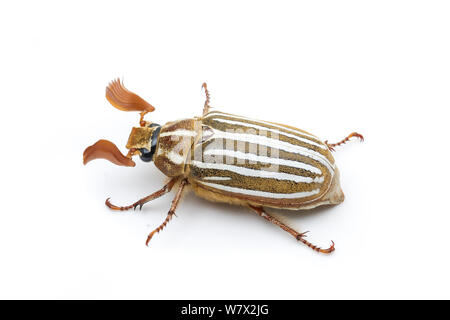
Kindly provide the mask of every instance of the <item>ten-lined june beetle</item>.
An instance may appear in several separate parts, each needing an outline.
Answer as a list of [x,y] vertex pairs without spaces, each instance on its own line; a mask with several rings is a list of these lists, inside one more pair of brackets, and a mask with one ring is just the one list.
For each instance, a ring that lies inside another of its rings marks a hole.
[[338,204],[345,199],[339,183],[339,173],[331,152],[337,146],[346,142],[352,137],[363,138],[359,133],[353,133],[339,143],[332,144],[322,141],[315,136],[304,131],[290,126],[233,115],[216,111],[210,111],[210,97],[205,83],[203,85],[206,97],[202,116],[170,122],[162,126],[155,123],[144,121],[144,115],[155,108],[135,94],[127,90],[118,79],[110,83],[106,90],[106,98],[115,107],[123,111],[140,111],[140,127],[133,127],[127,144],[129,151],[125,157],[112,142],[101,140],[86,149],[83,155],[84,164],[96,158],[102,158],[123,166],[136,166],[131,156],[138,155],[145,162],[153,161],[156,167],[171,179],[163,188],[131,205],[121,207],[113,205],[107,198],[106,205],[113,210],[127,210],[138,207],[169,192],[176,184],[178,189],[167,216],[163,223],[148,235],[146,245],[155,233],[163,229],[174,214],[183,192],[189,187],[200,197],[210,200],[246,206],[267,220],[280,227],[317,252],[328,253],[334,251],[334,243],[326,250],[313,245],[305,239],[305,232],[301,233],[294,230],[266,212],[263,207],[297,210],[314,208],[321,205]]

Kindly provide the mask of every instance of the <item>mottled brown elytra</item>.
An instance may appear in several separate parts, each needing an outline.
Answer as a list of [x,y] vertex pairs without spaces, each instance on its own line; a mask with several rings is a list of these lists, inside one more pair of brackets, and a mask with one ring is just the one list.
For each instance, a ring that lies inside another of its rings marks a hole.
[[289,126],[210,110],[210,96],[206,84],[202,86],[206,94],[202,116],[169,122],[162,126],[144,120],[144,115],[156,109],[140,97],[126,89],[120,80],[113,80],[106,89],[106,98],[115,107],[123,111],[140,111],[140,126],[132,128],[127,145],[128,153],[124,156],[112,142],[105,140],[100,140],[85,150],[83,156],[84,164],[94,159],[104,158],[118,165],[131,167],[136,166],[132,158],[136,154],[145,162],[153,161],[156,167],[168,177],[169,181],[159,190],[128,206],[116,206],[106,199],[106,205],[113,210],[127,210],[138,207],[171,191],[177,185],[177,192],[167,216],[163,223],[148,235],[146,245],[153,235],[163,229],[173,216],[183,193],[188,189],[194,190],[195,194],[208,200],[228,203],[247,207],[268,221],[280,227],[317,252],[330,253],[334,250],[334,242],[328,249],[322,249],[312,244],[305,239],[306,232],[300,233],[280,221],[265,211],[266,207],[294,210],[309,209],[322,205],[332,205],[340,203],[345,199],[339,181],[339,172],[331,153],[335,147],[345,143],[352,137],[356,137],[363,141],[363,136],[355,132],[338,143],[330,144],[305,131]]

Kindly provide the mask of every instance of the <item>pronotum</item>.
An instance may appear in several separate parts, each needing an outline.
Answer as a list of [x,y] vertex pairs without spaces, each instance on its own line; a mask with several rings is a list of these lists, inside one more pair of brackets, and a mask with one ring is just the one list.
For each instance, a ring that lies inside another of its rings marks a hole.
[[339,180],[339,172],[331,152],[337,146],[345,143],[353,136],[363,141],[362,135],[354,132],[338,143],[328,143],[305,131],[289,126],[210,110],[210,97],[206,84],[202,86],[206,95],[202,116],[169,122],[162,126],[143,120],[146,113],[154,111],[154,107],[134,93],[126,89],[120,80],[113,80],[106,89],[106,98],[115,107],[123,111],[140,111],[140,127],[133,127],[126,146],[129,151],[125,157],[111,141],[101,140],[84,150],[83,163],[102,157],[118,165],[133,167],[135,164],[131,157],[138,155],[145,162],[153,161],[156,167],[168,177],[168,182],[159,190],[127,206],[117,206],[112,204],[108,198],[105,203],[110,209],[117,210],[141,209],[144,204],[169,192],[176,186],[177,191],[167,216],[163,223],[149,234],[146,242],[147,246],[154,234],[162,230],[171,219],[175,212],[182,195],[189,187],[197,195],[208,200],[228,203],[247,207],[268,221],[278,226],[315,251],[323,253],[330,253],[335,250],[334,243],[326,250],[314,245],[305,239],[306,232],[301,233],[283,223],[267,212],[265,208],[277,208],[294,210],[309,209],[323,205],[333,205],[341,203],[344,199]]

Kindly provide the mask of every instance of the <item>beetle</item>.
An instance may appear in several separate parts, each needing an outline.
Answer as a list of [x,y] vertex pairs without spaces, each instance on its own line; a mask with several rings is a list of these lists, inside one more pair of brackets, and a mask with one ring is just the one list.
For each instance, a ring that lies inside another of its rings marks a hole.
[[129,151],[124,156],[115,144],[107,140],[100,140],[83,152],[83,164],[95,159],[102,158],[118,165],[131,167],[135,166],[132,156],[139,156],[143,162],[153,162],[156,167],[169,178],[168,182],[159,190],[127,206],[117,206],[111,203],[109,198],[104,202],[110,209],[121,211],[140,208],[146,203],[168,193],[176,186],[177,191],[165,220],[147,236],[147,246],[154,234],[162,230],[174,215],[183,193],[190,187],[196,195],[211,201],[223,202],[247,207],[268,221],[278,226],[315,251],[322,253],[332,253],[335,249],[333,240],[329,248],[323,249],[314,245],[305,239],[307,232],[298,232],[268,213],[265,208],[277,208],[293,210],[309,209],[324,205],[337,205],[345,199],[340,185],[339,172],[331,152],[335,147],[343,144],[353,137],[364,140],[362,135],[354,132],[338,143],[328,143],[305,131],[289,126],[267,121],[263,121],[211,110],[210,103],[210,95],[205,82],[202,86],[206,95],[202,116],[174,121],[162,125],[144,120],[146,114],[155,110],[153,106],[136,94],[125,88],[122,81],[115,79],[106,87],[106,98],[116,108],[123,111],[140,111],[139,127],[132,128],[126,147]]

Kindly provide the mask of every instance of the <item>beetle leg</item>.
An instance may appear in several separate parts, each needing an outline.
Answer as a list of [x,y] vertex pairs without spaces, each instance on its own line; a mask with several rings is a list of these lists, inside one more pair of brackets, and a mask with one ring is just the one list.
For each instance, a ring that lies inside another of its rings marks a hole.
[[249,205],[250,208],[262,217],[268,221],[278,226],[289,233],[297,239],[312,249],[318,252],[323,253],[329,254],[335,250],[334,244],[333,240],[331,245],[328,249],[323,249],[312,244],[308,241],[304,239],[308,231],[302,233],[298,232],[267,213],[262,207],[257,207]]
[[123,211],[128,210],[133,208],[135,209],[139,206],[140,209],[142,209],[142,206],[146,203],[157,198],[158,198],[167,193],[170,192],[173,186],[177,180],[176,178],[172,178],[164,187],[150,195],[147,196],[132,204],[128,206],[121,206],[123,207],[113,205],[109,200],[110,198],[106,199],[105,203],[110,209],[115,210]]
[[186,184],[187,184],[187,180],[183,179],[185,180],[182,180],[178,188],[177,194],[176,195],[172,202],[172,204],[166,218],[161,225],[154,230],[149,234],[147,239],[146,242],[147,247],[149,242],[150,241],[154,234],[161,231],[171,219],[174,214],[175,216],[175,211],[177,207],[177,206],[181,199],[182,193]]
[[335,151],[334,147],[338,146],[345,143],[350,140],[349,139],[353,137],[357,137],[362,142],[364,141],[364,137],[360,134],[355,132],[353,132],[344,139],[337,143],[328,143],[328,140],[324,141],[325,145],[326,144],[330,151]]
[[210,95],[208,90],[207,87],[206,83],[204,83],[203,82],[202,87],[205,91],[206,99],[204,105],[203,111],[203,115],[207,114],[209,112],[210,108],[209,101],[210,103]]

